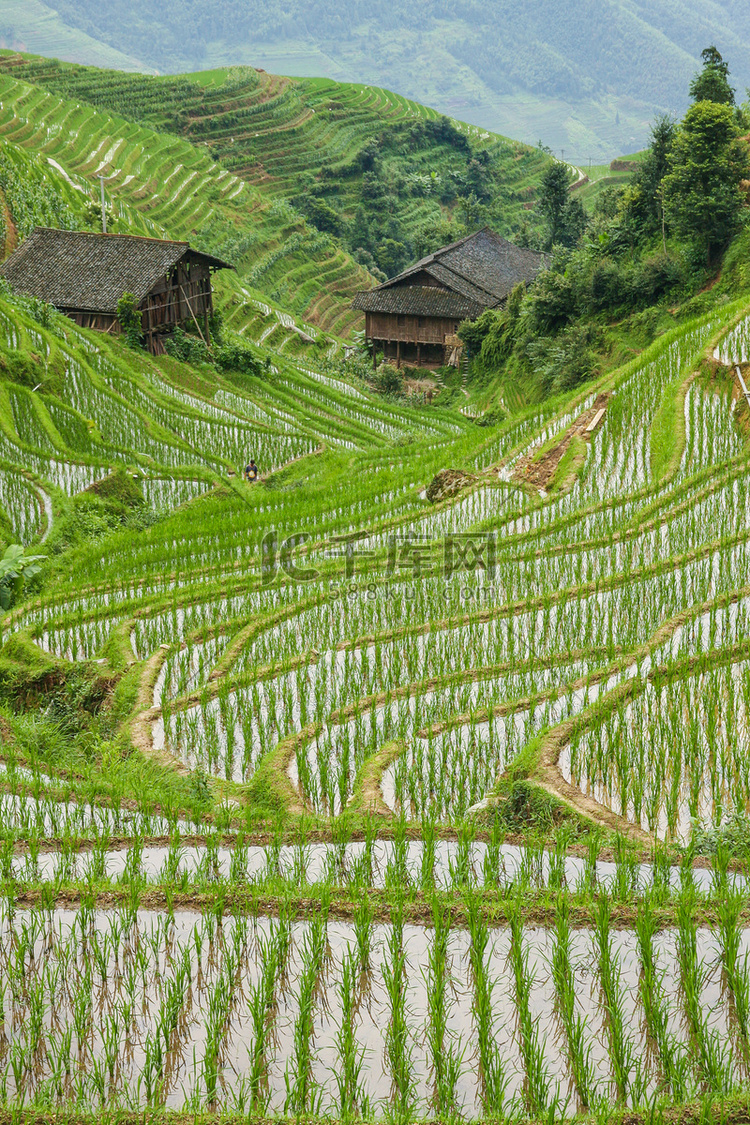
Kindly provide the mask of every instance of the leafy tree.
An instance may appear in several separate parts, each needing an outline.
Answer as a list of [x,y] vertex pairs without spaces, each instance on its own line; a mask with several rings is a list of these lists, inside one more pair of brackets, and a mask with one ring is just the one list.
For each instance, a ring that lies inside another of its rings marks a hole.
[[305,199],[298,200],[300,208],[310,222],[319,230],[333,234],[340,234],[342,227],[341,215],[325,200],[309,194]]
[[581,202],[569,195],[569,175],[567,166],[556,161],[549,165],[542,179],[538,206],[548,228],[547,247],[560,244],[570,247],[576,244],[582,233],[585,226],[585,218]]
[[135,298],[133,294],[125,292],[118,301],[117,308],[117,317],[126,341],[132,347],[137,348],[141,347],[142,329],[142,318]]
[[630,223],[635,236],[633,241],[638,241],[644,236],[651,236],[661,231],[664,218],[662,194],[663,179],[669,170],[669,155],[676,133],[676,124],[667,114],[657,117],[651,129],[651,137],[648,152],[636,171],[630,184],[625,190],[623,202],[623,214]]
[[468,160],[467,165],[466,180],[468,188],[474,193],[480,202],[486,203],[491,200],[493,192],[493,182],[491,166],[489,155],[486,150],[479,150],[474,157]]
[[409,257],[406,245],[402,242],[391,238],[385,238],[377,247],[375,254],[378,266],[390,277],[395,276],[407,265]]
[[473,231],[479,228],[486,219],[486,212],[480,201],[475,194],[472,190],[468,196],[462,199],[458,210],[466,230]]
[[10,608],[15,600],[20,594],[26,581],[36,575],[41,570],[40,563],[47,557],[43,555],[26,555],[24,547],[17,544],[9,545],[0,561],[0,608],[6,610]]
[[573,196],[569,198],[566,210],[564,214],[563,244],[569,247],[573,247],[578,244],[586,228],[587,222],[583,205],[577,197]]
[[517,338],[520,319],[526,292],[524,284],[518,284],[511,292],[504,308],[500,310],[492,309],[485,310],[476,321],[465,321],[459,326],[458,335],[468,347],[471,355],[481,354],[482,358],[490,368],[497,368],[510,357]]
[[365,144],[359,152],[356,159],[360,169],[364,172],[373,171],[375,170],[380,158],[380,146],[377,138],[372,138]]
[[[97,232],[102,229],[102,219],[101,202],[99,198],[94,195],[87,202],[83,212],[87,227]],[[118,220],[119,216],[115,211],[111,202],[105,201],[105,211],[107,226],[107,230],[111,233],[117,229]]]
[[548,242],[550,246],[561,240],[561,235],[564,223],[564,215],[568,200],[568,172],[566,166],[557,162],[552,162],[547,169],[542,180],[539,201],[539,208],[548,226]]
[[539,273],[524,303],[524,315],[531,334],[549,334],[560,330],[575,316],[576,308],[575,294],[572,283],[566,272],[554,268]]
[[728,79],[729,67],[715,46],[711,45],[702,51],[703,68],[693,79],[689,89],[690,95],[695,102],[704,101],[709,101],[719,104],[734,105],[735,99],[735,89],[730,86]]
[[704,100],[692,104],[680,125],[669,153],[669,171],[663,181],[663,198],[666,218],[676,233],[704,247],[707,264],[711,264],[716,251],[725,246],[738,227],[744,197],[740,185],[750,172],[750,159],[747,145],[739,139],[737,123],[731,106]]
[[416,230],[413,237],[415,256],[420,258],[459,239],[467,233],[465,227],[451,220],[431,218]]

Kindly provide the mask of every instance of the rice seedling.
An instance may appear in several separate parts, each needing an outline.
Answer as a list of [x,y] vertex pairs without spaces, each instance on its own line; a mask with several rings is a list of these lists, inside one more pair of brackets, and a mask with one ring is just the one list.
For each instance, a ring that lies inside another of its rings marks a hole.
[[407,1002],[407,966],[403,940],[403,918],[400,906],[395,913],[387,941],[387,956],[381,966],[383,978],[388,997],[389,1019],[386,1031],[386,1051],[392,1085],[390,1102],[387,1108],[387,1116],[395,1122],[400,1123],[408,1121],[413,1113],[416,1092],[412,1058],[412,1051]]
[[603,1008],[606,1014],[606,1024],[614,1084],[618,1099],[626,1102],[633,1080],[632,1075],[637,1066],[631,1039],[628,1034],[623,992],[618,964],[612,955],[610,925],[610,905],[606,895],[600,895],[595,905],[595,936],[599,960],[598,966]]
[[566,896],[560,895],[557,901],[555,939],[551,964],[560,1018],[565,1034],[572,1075],[578,1097],[583,1108],[588,1109],[594,1108],[599,1100],[591,1060],[591,1043],[586,1031],[586,1021],[576,1010],[575,975],[570,956],[570,930],[569,905]]
[[356,1020],[359,968],[359,958],[356,950],[348,948],[342,960],[339,994],[341,1013],[341,1025],[337,1033],[336,1042],[338,1059],[335,1074],[338,1093],[337,1107],[343,1121],[366,1119],[370,1113],[369,1100],[363,1089],[362,1080],[365,1061],[365,1050],[356,1041]]
[[428,1048],[433,1086],[433,1101],[435,1113],[442,1119],[453,1120],[460,1116],[457,1086],[464,1060],[465,1049],[453,1039],[448,1026],[448,1011],[450,987],[450,975],[448,963],[448,951],[450,936],[449,920],[438,902],[434,901],[432,907],[434,933],[427,964],[428,1017],[427,1031]]
[[488,947],[489,936],[486,923],[477,909],[475,900],[470,900],[469,911],[470,948],[469,953],[474,989],[473,1014],[476,1029],[481,1095],[484,1112],[491,1117],[501,1117],[505,1111],[508,1081],[502,1059],[497,1046],[494,1032],[493,995],[495,983],[488,974]]
[[285,1109],[295,1115],[315,1113],[320,1104],[321,1092],[316,1086],[312,1073],[314,1050],[314,1021],[315,999],[318,988],[318,979],[322,969],[325,946],[325,918],[319,915],[312,922],[305,936],[302,952],[302,964],[298,987],[298,1013],[294,1027],[293,1055],[289,1062],[285,1078],[287,1089]]
[[730,1087],[732,1082],[732,1068],[728,1042],[720,1037],[708,1024],[707,1013],[701,1001],[704,967],[699,959],[697,941],[697,927],[693,916],[694,898],[690,893],[682,895],[678,901],[678,912],[677,949],[680,967],[680,975],[685,1013],[695,1051],[696,1069],[702,1080],[712,1089],[722,1092]]

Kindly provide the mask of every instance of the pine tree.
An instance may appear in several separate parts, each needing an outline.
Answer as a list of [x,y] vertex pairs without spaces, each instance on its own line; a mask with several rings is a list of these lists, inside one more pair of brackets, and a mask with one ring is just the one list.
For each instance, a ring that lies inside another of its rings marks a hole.
[[692,80],[689,92],[695,102],[708,101],[718,104],[735,105],[735,89],[730,86],[728,79],[729,67],[716,47],[712,45],[702,51],[703,68]]

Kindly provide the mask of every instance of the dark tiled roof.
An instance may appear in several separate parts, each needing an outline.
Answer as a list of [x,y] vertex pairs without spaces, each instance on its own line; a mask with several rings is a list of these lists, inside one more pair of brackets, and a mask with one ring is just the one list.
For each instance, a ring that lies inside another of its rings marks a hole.
[[461,294],[435,286],[403,286],[389,288],[381,287],[357,294],[352,303],[354,308],[367,312],[463,319],[474,319],[483,311],[484,305]]
[[94,312],[113,313],[122,294],[130,291],[139,303],[157,282],[188,252],[209,265],[221,268],[233,268],[221,260],[191,249],[188,243],[114,234],[108,235],[37,227],[0,268],[0,272],[16,290],[42,299],[62,309],[77,309]]
[[[400,294],[412,290],[408,280],[418,273],[427,273],[442,285],[482,308],[495,306],[504,300],[518,283],[530,283],[548,263],[547,255],[516,246],[486,227],[425,257],[398,275],[365,294],[359,294],[353,306],[370,311],[406,312],[404,308],[377,309],[370,304],[376,295],[389,291]],[[364,297],[368,304],[361,303]]]
[[[485,290],[458,274],[445,267],[440,261],[432,264],[427,272],[441,284],[468,299],[477,303],[483,308],[487,307],[487,294]],[[409,281],[409,274],[403,281],[391,288],[397,289]]]

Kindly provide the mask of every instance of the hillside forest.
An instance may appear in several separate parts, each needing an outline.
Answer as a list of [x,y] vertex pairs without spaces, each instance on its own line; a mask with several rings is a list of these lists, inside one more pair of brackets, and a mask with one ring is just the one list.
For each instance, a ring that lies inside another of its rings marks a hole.
[[529,234],[529,243],[552,254],[552,266],[527,290],[517,289],[502,312],[489,311],[460,331],[476,359],[475,372],[480,381],[503,369],[507,382],[535,383],[547,393],[572,388],[651,340],[675,320],[710,307],[745,285],[750,231],[748,224],[748,193],[750,189],[750,152],[745,134],[750,127],[747,108],[737,106],[727,63],[714,46],[703,50],[703,65],[690,84],[691,105],[680,122],[663,115],[653,122],[649,146],[634,165],[628,185],[602,185],[586,208],[568,187],[563,166],[554,163],[543,173],[537,210],[544,221],[541,233]]

